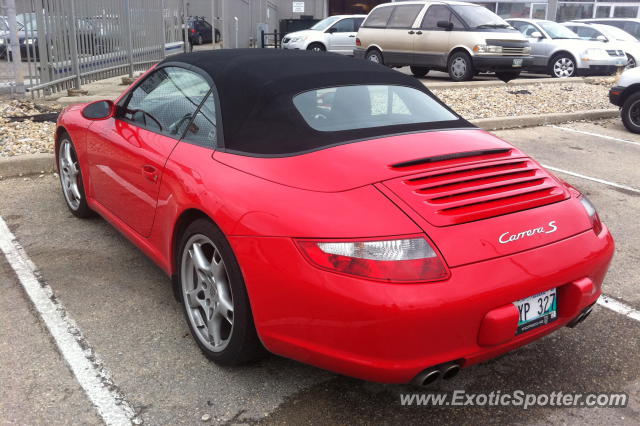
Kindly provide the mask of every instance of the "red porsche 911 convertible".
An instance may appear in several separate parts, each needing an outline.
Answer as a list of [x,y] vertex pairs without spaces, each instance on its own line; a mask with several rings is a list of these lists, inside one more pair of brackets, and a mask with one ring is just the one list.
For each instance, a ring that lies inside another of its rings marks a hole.
[[244,363],[270,352],[351,376],[379,382],[425,384],[455,375],[458,370],[522,346],[560,328],[582,322],[596,302],[614,250],[614,241],[590,202],[577,190],[548,172],[519,149],[470,124],[437,99],[418,80],[376,64],[331,54],[255,49],[192,53],[170,57],[147,72],[115,102],[105,101],[67,108],[58,120],[55,144],[63,193],[71,213],[82,218],[98,212],[170,275],[194,339],[207,357],[224,366]]

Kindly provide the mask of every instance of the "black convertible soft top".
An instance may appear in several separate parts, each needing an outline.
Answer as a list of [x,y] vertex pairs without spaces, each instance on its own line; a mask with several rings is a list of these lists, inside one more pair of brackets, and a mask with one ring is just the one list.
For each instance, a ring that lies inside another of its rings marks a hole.
[[184,64],[196,67],[210,76],[218,93],[224,134],[220,149],[246,155],[273,156],[293,155],[345,143],[395,134],[438,129],[474,127],[456,114],[456,120],[398,125],[328,132],[315,130],[306,122],[293,103],[293,97],[303,92],[316,89],[352,85],[399,85],[414,88],[437,100],[422,83],[412,77],[371,62],[328,53],[288,50],[264,49],[230,49],[226,50],[206,51],[175,55],[164,60],[160,65]]

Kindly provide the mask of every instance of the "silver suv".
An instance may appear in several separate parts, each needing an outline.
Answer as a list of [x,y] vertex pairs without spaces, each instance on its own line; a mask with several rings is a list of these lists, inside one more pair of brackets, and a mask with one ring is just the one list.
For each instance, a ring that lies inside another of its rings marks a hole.
[[583,40],[575,33],[564,26],[555,22],[544,20],[520,19],[508,19],[509,23],[516,28],[529,40],[533,57],[533,64],[528,69],[549,74],[553,77],[561,78],[587,74],[604,75],[612,75],[627,65],[627,58],[623,50],[609,48],[605,43],[598,41]]

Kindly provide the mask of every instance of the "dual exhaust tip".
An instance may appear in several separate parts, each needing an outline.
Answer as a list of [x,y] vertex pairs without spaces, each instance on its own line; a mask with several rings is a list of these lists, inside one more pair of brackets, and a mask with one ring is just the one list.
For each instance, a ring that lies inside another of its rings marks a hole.
[[584,309],[577,317],[568,324],[567,323],[567,327],[573,328],[575,327],[586,319],[591,313],[593,309],[594,304],[592,304]]
[[438,380],[438,379],[449,380],[456,376],[459,372],[461,368],[459,362],[451,362],[428,368],[419,374],[413,379],[412,384],[419,386],[426,386]]

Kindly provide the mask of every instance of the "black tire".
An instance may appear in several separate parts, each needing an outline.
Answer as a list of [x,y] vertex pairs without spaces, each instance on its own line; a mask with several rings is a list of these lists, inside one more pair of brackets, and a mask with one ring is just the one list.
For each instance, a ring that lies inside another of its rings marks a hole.
[[307,48],[307,50],[312,51],[318,52],[322,52],[326,51],[326,50],[325,46],[321,43],[311,43]]
[[557,78],[565,78],[574,77],[578,76],[578,71],[577,64],[574,58],[570,54],[566,53],[560,53],[553,56],[550,61],[548,67],[548,72],[552,77]]
[[382,52],[381,52],[377,49],[371,49],[366,53],[365,58],[366,60],[383,65],[384,65],[384,58]]
[[496,72],[495,74],[497,78],[506,83],[519,77],[520,75],[520,71],[508,71],[504,72]]
[[[58,150],[56,158],[57,162],[58,173],[66,205],[73,215],[79,218],[89,218],[95,216],[95,212],[92,211],[87,204],[80,165],[77,156],[74,144],[69,135],[65,132],[59,138]],[[65,169],[70,170],[67,164],[61,164],[62,152],[68,142],[72,160],[77,170],[76,183],[78,192],[80,196],[79,199],[75,198],[72,201],[67,192],[65,180]]]
[[[242,274],[239,265],[225,236],[213,222],[202,218],[194,221],[187,226],[181,237],[181,241],[175,259],[177,267],[180,300],[185,318],[194,339],[205,356],[220,365],[231,366],[244,364],[258,360],[267,354],[258,337],[255,327],[249,299]],[[215,245],[225,266],[228,285],[231,291],[233,306],[233,327],[229,333],[227,346],[219,351],[209,350],[201,340],[189,317],[187,300],[184,296],[185,287],[183,265],[183,257],[189,255],[185,249],[187,244],[191,238],[199,235],[204,236],[211,240]]]
[[621,109],[621,115],[622,121],[625,127],[631,132],[636,133],[640,133],[640,92],[636,92],[628,97],[625,101]]
[[451,80],[458,82],[472,80],[475,73],[471,57],[468,53],[462,51],[453,53],[450,57],[447,64],[447,69]]
[[413,75],[418,78],[422,78],[426,76],[430,70],[429,68],[417,66],[410,66],[410,69]]

